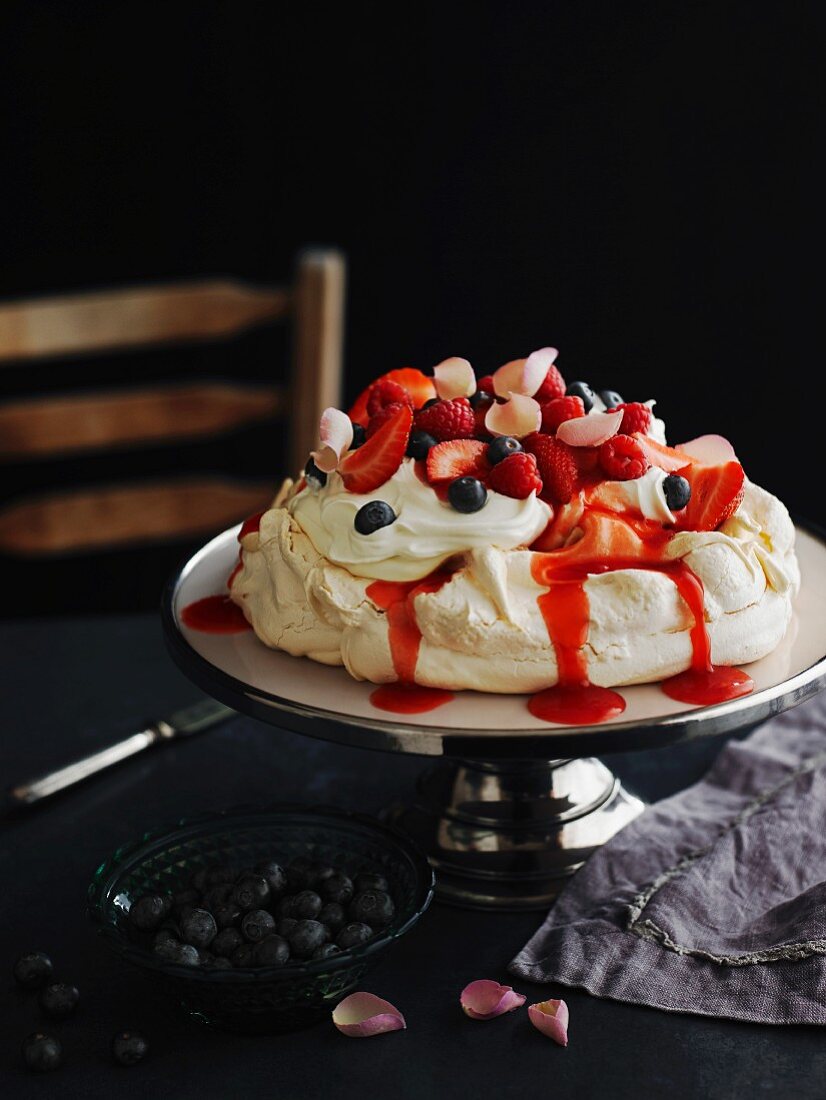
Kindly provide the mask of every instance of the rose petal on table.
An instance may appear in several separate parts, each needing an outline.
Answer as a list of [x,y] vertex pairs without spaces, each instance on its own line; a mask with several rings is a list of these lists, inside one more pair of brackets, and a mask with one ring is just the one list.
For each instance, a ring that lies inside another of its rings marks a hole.
[[334,471],[337,467],[342,456],[351,446],[353,438],[353,424],[347,414],[338,409],[331,407],[325,410],[321,416],[319,433],[322,446],[310,454],[318,468],[327,473]]
[[551,999],[528,1006],[528,1015],[533,1025],[541,1032],[563,1047],[568,1045],[568,1035],[569,1011],[565,1000]]
[[363,1038],[407,1028],[405,1019],[398,1009],[387,1001],[371,993],[365,992],[356,992],[348,996],[336,1006],[332,1014],[333,1023],[342,1034],[355,1038]]
[[716,465],[737,459],[733,445],[724,436],[713,434],[707,434],[678,445],[676,449],[683,452],[703,464]]
[[466,1015],[473,1019],[480,1020],[490,1019],[514,1010],[525,1002],[526,997],[516,992],[510,986],[502,985],[492,980],[482,979],[471,982],[460,994],[461,1006]]
[[494,390],[497,396],[505,398],[510,393],[533,396],[537,391],[546,377],[548,369],[558,354],[555,348],[544,348],[536,351],[526,358],[513,360],[500,367],[493,375]]
[[434,383],[438,397],[444,400],[470,396],[476,391],[476,380],[474,371],[469,361],[459,357],[450,357],[437,365],[434,369]]
[[598,446],[614,436],[619,430],[623,417],[623,411],[613,412],[593,412],[586,416],[574,418],[563,422],[557,429],[556,435],[562,442],[574,447],[593,447]]
[[542,416],[540,404],[531,397],[517,393],[510,393],[507,401],[503,404],[493,403],[489,408],[485,417],[485,426],[491,434],[499,436],[511,436],[519,438],[539,430]]

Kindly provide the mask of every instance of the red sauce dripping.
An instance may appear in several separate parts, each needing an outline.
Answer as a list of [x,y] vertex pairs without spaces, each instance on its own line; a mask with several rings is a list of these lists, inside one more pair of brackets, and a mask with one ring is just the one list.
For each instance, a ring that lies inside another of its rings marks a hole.
[[181,613],[181,622],[192,629],[202,632],[216,634],[229,634],[240,633],[251,629],[241,609],[228,596],[222,595],[213,595],[194,602],[186,606]]
[[389,644],[394,669],[398,679],[397,683],[382,685],[374,690],[370,697],[371,703],[379,709],[404,714],[427,712],[451,701],[454,697],[451,692],[415,684],[415,673],[422,636],[416,621],[414,601],[418,594],[438,591],[450,578],[452,573],[442,568],[420,581],[406,582],[374,581],[366,589],[367,596],[387,614]]

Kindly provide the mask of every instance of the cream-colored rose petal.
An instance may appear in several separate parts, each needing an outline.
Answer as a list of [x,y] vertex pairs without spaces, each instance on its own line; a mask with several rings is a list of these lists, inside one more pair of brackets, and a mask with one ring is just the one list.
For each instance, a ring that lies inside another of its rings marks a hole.
[[677,445],[678,449],[703,464],[716,465],[731,461],[736,461],[737,457],[733,446],[728,439],[720,435],[708,434]]
[[402,1014],[390,1003],[372,993],[364,992],[356,992],[347,997],[337,1005],[332,1014],[333,1023],[341,1033],[354,1038],[363,1038],[406,1028],[406,1023]]
[[622,410],[614,412],[593,412],[586,416],[573,418],[562,423],[558,428],[556,434],[559,439],[570,446],[579,447],[593,447],[598,446],[614,436],[619,430],[623,417]]
[[493,373],[493,382],[496,395],[505,398],[511,393],[533,396],[539,388],[546,377],[548,369],[557,353],[556,349],[546,348],[535,352],[526,358],[509,361]]
[[569,1012],[566,1002],[562,1000],[550,999],[546,1001],[528,1006],[529,1017],[533,1025],[541,1032],[563,1047],[568,1045],[568,1034]]
[[540,429],[542,416],[540,404],[531,397],[517,393],[510,393],[507,401],[503,404],[495,403],[490,406],[485,417],[485,426],[491,434],[499,436],[511,436],[520,438]]
[[476,379],[472,366],[468,360],[458,357],[451,357],[438,364],[434,369],[434,380],[437,396],[443,400],[450,400],[454,398],[471,396],[476,391]]
[[353,438],[353,425],[347,414],[335,408],[330,407],[323,412],[320,422],[319,436],[322,445],[310,454],[317,467],[328,474],[336,469],[342,456],[351,446]]

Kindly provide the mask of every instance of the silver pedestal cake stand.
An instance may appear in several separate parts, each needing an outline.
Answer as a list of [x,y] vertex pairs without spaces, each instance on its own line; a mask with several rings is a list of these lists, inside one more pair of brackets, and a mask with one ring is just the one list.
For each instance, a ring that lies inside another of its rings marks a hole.
[[193,556],[169,584],[162,603],[166,641],[176,662],[197,685],[224,704],[279,728],[358,747],[438,758],[423,772],[411,805],[390,808],[389,814],[427,851],[437,874],[437,896],[464,906],[509,909],[546,908],[567,880],[597,848],[643,811],[643,802],[625,790],[596,753],[665,747],[689,738],[731,732],[754,725],[814,695],[826,682],[826,539],[808,527],[798,526],[798,553],[803,581],[795,616],[783,643],[770,656],[747,667],[757,687],[750,696],[710,707],[692,708],[667,698],[656,684],[621,689],[627,705],[623,715],[602,725],[572,727],[547,724],[529,715],[525,697],[462,692],[448,705],[424,714],[396,717],[371,706],[373,685],[353,680],[346,671],[268,649],[252,633],[212,634],[192,630],[181,623],[181,609],[204,597],[223,592],[237,556],[237,527],[219,535]]

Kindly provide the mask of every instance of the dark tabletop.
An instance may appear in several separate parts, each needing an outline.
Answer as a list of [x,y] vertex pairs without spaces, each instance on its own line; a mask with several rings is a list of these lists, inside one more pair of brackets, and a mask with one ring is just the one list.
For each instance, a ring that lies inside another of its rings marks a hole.
[[[524,1010],[491,1022],[471,1022],[459,1011],[458,993],[469,980],[485,977],[507,982],[506,964],[540,922],[541,914],[484,914],[437,905],[369,977],[366,986],[403,1009],[409,1030],[363,1042],[348,1041],[327,1022],[291,1035],[261,1038],[227,1035],[204,1029],[159,1001],[141,976],[115,961],[88,927],[83,907],[86,887],[97,864],[120,843],[187,813],[240,803],[284,799],[332,802],[372,813],[409,792],[424,760],[330,745],[240,718],[193,740],[152,751],[25,817],[0,826],[0,1091],[0,1097],[138,1097],[337,1098],[548,1097],[737,1097],[822,1098],[826,1093],[826,1044],[821,1030],[801,1027],[773,1028],[676,1015],[599,1000],[574,990],[515,983],[533,1001],[562,995],[571,1007],[570,1046],[562,1050],[531,1028]],[[0,752],[0,776],[5,786],[85,754],[199,696],[167,658],[156,616],[0,623],[0,663],[5,711]],[[73,1020],[51,1026],[62,1038],[67,1060],[62,1070],[39,1079],[28,1075],[19,1062],[19,1041],[42,1022],[32,1001],[14,990],[10,969],[16,954],[35,948],[51,953],[59,974],[79,985],[83,1001]],[[663,797],[700,777],[721,744],[709,739],[662,751],[624,755],[609,761],[633,789],[648,799]],[[147,1062],[130,1070],[114,1067],[107,1056],[111,1034],[125,1026],[142,1029],[152,1041]]]

